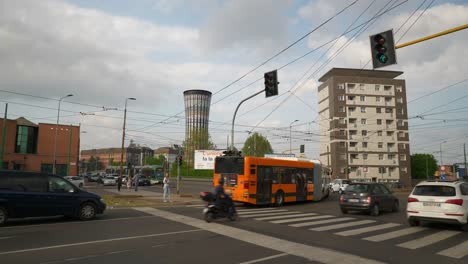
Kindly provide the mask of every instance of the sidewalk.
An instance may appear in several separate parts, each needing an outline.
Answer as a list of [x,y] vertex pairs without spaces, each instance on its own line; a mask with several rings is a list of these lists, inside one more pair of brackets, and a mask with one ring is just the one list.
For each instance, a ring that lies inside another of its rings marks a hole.
[[198,197],[194,197],[191,195],[177,194],[171,193],[170,201],[164,202],[162,193],[158,192],[139,190],[136,192],[133,188],[131,189],[122,188],[120,192],[114,189],[109,189],[105,191],[113,194],[109,195],[102,196],[110,208],[123,207],[136,207],[140,206],[161,207],[167,207],[185,205],[202,204],[202,201]]

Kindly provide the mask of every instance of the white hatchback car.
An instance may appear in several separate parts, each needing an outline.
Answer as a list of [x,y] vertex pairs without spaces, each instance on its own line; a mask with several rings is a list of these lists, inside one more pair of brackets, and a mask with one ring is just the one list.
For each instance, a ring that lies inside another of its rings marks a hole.
[[84,186],[84,179],[82,177],[76,176],[64,176],[63,178],[67,179],[69,181],[75,185],[76,186],[80,188],[83,188]]
[[419,225],[421,221],[428,222],[440,222],[461,225],[463,230],[468,231],[468,183],[457,181],[452,182],[440,181],[425,181],[416,185],[412,192],[408,197],[407,214],[407,219],[410,226],[415,226]]
[[330,184],[330,188],[332,192],[339,192],[340,194],[344,192],[345,188],[351,183],[350,180],[344,179],[334,179]]

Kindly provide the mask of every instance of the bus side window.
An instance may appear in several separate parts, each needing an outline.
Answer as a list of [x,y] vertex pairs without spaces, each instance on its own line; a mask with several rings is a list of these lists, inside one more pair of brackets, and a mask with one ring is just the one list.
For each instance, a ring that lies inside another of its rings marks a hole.
[[307,169],[307,183],[312,184],[314,183],[314,180],[313,169]]

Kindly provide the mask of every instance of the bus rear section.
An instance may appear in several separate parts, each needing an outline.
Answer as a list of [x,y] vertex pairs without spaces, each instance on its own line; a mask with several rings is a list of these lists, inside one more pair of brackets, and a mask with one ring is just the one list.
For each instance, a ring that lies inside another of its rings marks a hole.
[[220,156],[215,158],[215,169],[213,179],[213,185],[216,186],[220,178],[224,178],[224,188],[226,193],[230,195],[233,201],[236,202],[249,203],[249,191],[250,187],[249,184],[248,174],[245,174],[245,161],[243,157],[239,156]]

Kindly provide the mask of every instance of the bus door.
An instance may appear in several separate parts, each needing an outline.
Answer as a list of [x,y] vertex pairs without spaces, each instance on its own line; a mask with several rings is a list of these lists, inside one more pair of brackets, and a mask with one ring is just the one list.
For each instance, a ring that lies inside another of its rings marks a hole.
[[306,201],[307,199],[307,179],[306,174],[304,171],[300,171],[299,169],[298,173],[295,174],[296,178],[296,201]]
[[272,168],[264,167],[260,167],[260,165],[257,169],[257,181],[256,200],[256,204],[267,204],[271,203],[272,183]]

